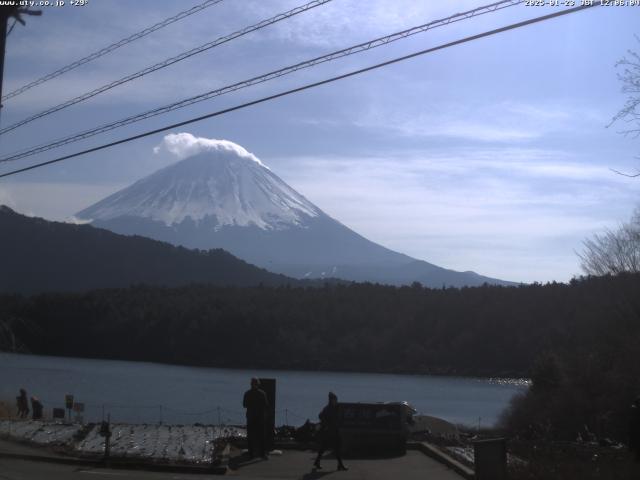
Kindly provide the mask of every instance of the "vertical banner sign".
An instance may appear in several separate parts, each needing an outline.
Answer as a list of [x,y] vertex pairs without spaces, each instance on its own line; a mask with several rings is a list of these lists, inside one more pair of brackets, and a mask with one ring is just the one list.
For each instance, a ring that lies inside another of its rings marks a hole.
[[73,407],[74,401],[74,396],[70,394],[66,394],[65,397],[65,406],[67,410],[68,414],[68,418],[70,422],[71,419],[71,411]]
[[275,424],[275,415],[276,393],[276,379],[260,378],[260,388],[265,392],[269,404],[267,412],[265,425],[266,431],[266,447],[268,451],[272,451],[274,446]]
[[74,402],[73,406],[73,410],[75,413],[75,421],[78,423],[83,424],[84,422],[83,413],[85,409],[85,407],[84,403],[78,402]]

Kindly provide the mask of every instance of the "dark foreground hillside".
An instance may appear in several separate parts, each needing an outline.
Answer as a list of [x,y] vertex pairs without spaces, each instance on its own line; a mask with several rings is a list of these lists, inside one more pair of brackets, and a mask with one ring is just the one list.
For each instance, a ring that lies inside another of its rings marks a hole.
[[48,291],[85,291],[98,288],[125,287],[140,283],[163,286],[177,286],[195,283],[242,286],[259,285],[278,285],[301,282],[281,275],[274,274],[249,264],[220,249],[205,251],[196,251],[137,236],[125,236],[89,226],[47,221],[42,219],[23,216],[4,206],[0,206],[0,266],[0,292],[34,293]]

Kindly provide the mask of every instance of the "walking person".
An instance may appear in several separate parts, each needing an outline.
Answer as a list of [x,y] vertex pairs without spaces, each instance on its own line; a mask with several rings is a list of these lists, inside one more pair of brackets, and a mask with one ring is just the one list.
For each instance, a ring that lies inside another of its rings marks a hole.
[[19,418],[27,418],[29,414],[29,404],[26,390],[22,387],[19,391],[20,395],[16,398],[16,402],[18,413]]
[[256,378],[251,378],[251,388],[245,392],[243,399],[243,407],[246,408],[247,433],[248,441],[248,453],[249,457],[259,456],[266,460],[268,459],[265,447],[266,443],[266,415],[268,406],[269,406],[266,394],[260,387],[260,381]]
[[332,448],[335,454],[338,464],[337,471],[345,471],[349,469],[343,464],[341,452],[341,441],[339,433],[339,422],[338,397],[331,391],[328,395],[328,403],[323,409],[319,416],[321,422],[320,437],[320,448],[313,466],[317,469],[322,469],[320,461],[326,450]]

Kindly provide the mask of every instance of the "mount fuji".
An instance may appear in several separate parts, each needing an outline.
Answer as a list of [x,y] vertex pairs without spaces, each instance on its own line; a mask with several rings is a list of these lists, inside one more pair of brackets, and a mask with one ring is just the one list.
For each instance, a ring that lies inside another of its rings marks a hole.
[[144,236],[193,249],[223,248],[239,258],[274,272],[300,278],[334,277],[348,280],[377,282],[400,285],[417,281],[427,286],[473,286],[485,283],[504,284],[512,283],[482,276],[472,272],[459,272],[443,268],[391,250],[366,239],[328,215],[283,181],[256,157],[231,141],[198,138],[186,133],[165,136],[166,148],[185,158],[144,178],[77,213],[77,218],[120,234]]

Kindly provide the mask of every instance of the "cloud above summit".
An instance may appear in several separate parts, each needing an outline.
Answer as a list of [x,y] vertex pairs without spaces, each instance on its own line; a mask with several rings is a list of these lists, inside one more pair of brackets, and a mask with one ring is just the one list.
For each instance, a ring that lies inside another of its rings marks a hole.
[[164,149],[181,160],[204,152],[216,152],[225,154],[234,154],[239,157],[252,160],[261,165],[264,166],[261,160],[241,146],[229,140],[223,140],[201,137],[197,137],[189,133],[184,132],[180,133],[166,135],[158,146],[154,147],[154,153],[158,154]]

